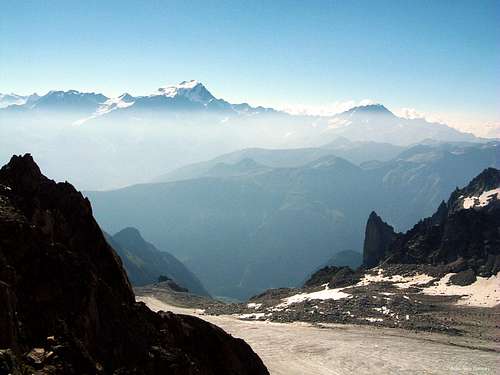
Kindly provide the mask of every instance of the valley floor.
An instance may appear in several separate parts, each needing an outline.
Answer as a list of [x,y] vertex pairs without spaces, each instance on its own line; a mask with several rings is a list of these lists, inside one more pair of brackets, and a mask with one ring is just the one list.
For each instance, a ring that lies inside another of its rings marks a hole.
[[234,336],[244,339],[262,359],[272,375],[298,375],[313,374],[317,375],[360,374],[497,374],[500,357],[500,348],[498,343],[487,343],[472,338],[451,337],[447,335],[422,332],[416,333],[400,329],[340,324],[313,325],[304,323],[276,323],[260,321],[245,321],[229,315],[213,316],[203,315],[201,310],[175,307],[150,296],[136,297],[154,311],[160,310],[197,316],[219,326]]

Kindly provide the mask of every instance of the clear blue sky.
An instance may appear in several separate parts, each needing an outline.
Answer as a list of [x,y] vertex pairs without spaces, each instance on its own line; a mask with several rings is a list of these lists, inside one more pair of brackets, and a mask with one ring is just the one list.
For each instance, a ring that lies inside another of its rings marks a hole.
[[199,79],[217,96],[234,102],[247,101],[255,104],[272,105],[289,104],[322,105],[336,101],[373,99],[392,108],[413,107],[425,112],[453,115],[479,121],[500,122],[500,1],[419,0],[367,1],[186,1],[25,1],[7,0],[2,3],[0,17],[0,92],[43,93],[51,89],[73,89],[104,92],[109,95],[129,91],[133,94],[146,94],[163,85],[189,79]]

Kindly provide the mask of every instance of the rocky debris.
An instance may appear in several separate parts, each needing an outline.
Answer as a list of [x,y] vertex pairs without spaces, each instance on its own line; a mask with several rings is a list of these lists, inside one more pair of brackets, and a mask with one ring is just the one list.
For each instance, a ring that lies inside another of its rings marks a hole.
[[343,267],[335,273],[330,280],[328,284],[328,288],[336,288],[345,287],[349,285],[352,285],[356,283],[360,280],[361,274],[360,272],[356,272],[348,267]]
[[155,314],[142,303],[136,303],[134,294],[117,255],[107,243],[99,227],[93,218],[89,201],[69,183],[57,183],[44,177],[30,155],[12,157],[11,161],[0,170],[0,289],[0,369],[7,369],[8,373],[67,374],[155,374],[159,373],[180,374],[268,374],[262,362],[246,343],[227,334],[219,328],[197,318],[171,314]]
[[[352,283],[328,285],[326,281],[332,278],[332,273],[328,273],[328,269],[324,269],[303,288],[269,290],[244,303],[221,304],[204,307],[204,313],[214,315],[232,315],[244,320],[289,323],[298,321],[316,324],[337,323],[370,325],[405,329],[415,331],[428,331],[445,333],[451,335],[463,335],[500,342],[500,331],[497,308],[471,306],[461,303],[463,295],[443,292],[429,294],[426,290],[440,284],[450,276],[449,271],[458,264],[437,266],[422,264],[387,264],[380,268],[354,271],[340,268],[333,273],[333,277],[338,272],[357,276]],[[330,291],[331,297],[327,298]]]
[[4,375],[11,374],[12,374],[19,369],[19,365],[18,365],[16,356],[12,350],[10,349],[0,349],[0,374]]
[[463,286],[469,285],[475,282],[477,279],[475,272],[471,269],[468,269],[457,273],[450,277],[449,281],[451,284]]
[[366,225],[364,245],[363,248],[363,266],[369,268],[377,265],[382,260],[386,258],[386,253],[390,244],[393,242],[396,237],[393,227],[384,222],[375,212],[372,212],[369,217]]
[[216,305],[223,305],[224,303],[208,297],[190,293],[191,292],[177,291],[171,287],[170,283],[161,282],[139,287],[134,287],[134,292],[137,297],[147,296],[156,298],[170,305],[188,308],[203,309],[207,306]]

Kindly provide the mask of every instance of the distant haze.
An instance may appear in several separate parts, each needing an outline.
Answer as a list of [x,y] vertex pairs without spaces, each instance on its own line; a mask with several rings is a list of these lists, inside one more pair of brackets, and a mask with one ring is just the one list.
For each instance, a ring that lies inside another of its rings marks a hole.
[[58,180],[69,180],[81,189],[109,189],[148,181],[184,165],[213,158],[224,153],[252,147],[279,149],[322,147],[340,137],[351,141],[388,143],[404,146],[428,140],[462,142],[467,141],[482,142],[471,134],[460,132],[443,124],[433,123],[420,118],[412,119],[398,117],[380,103],[354,107],[334,116],[314,116],[292,115],[275,109],[251,106],[245,103],[235,104],[214,96],[201,82],[190,80],[175,85],[162,87],[146,96],[132,96],[126,92],[112,99],[100,93],[83,93],[75,90],[61,91],[54,90],[42,96],[15,97],[16,103],[4,106],[0,111],[0,160],[7,161],[12,154],[31,152],[49,176]]

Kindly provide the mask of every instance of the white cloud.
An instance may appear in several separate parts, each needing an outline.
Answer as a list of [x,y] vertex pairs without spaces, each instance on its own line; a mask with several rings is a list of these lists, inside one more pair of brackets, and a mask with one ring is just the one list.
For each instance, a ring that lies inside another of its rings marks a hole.
[[500,138],[500,123],[493,123],[480,126],[468,124],[460,126],[453,126],[458,129],[467,132],[472,133],[477,136],[487,138]]
[[429,122],[445,124],[460,131],[474,134],[475,136],[489,138],[500,138],[500,123],[493,123],[481,124],[482,121],[459,114],[448,113],[446,114],[431,114],[420,111],[414,108],[401,108],[395,112],[396,115],[403,118],[414,119],[424,119]]
[[304,115],[327,116],[331,116],[339,113],[344,112],[354,107],[367,105],[374,104],[374,101],[370,99],[364,99],[360,101],[351,100],[345,101],[338,101],[331,103],[323,105],[312,105],[290,104],[281,105],[276,109],[295,115]]
[[447,121],[440,116],[433,114],[429,114],[418,110],[414,108],[401,108],[394,113],[399,117],[410,119],[423,119],[429,122],[447,124]]
[[400,117],[404,118],[411,119],[425,118],[425,114],[421,112],[420,112],[414,108],[402,108],[395,113]]

